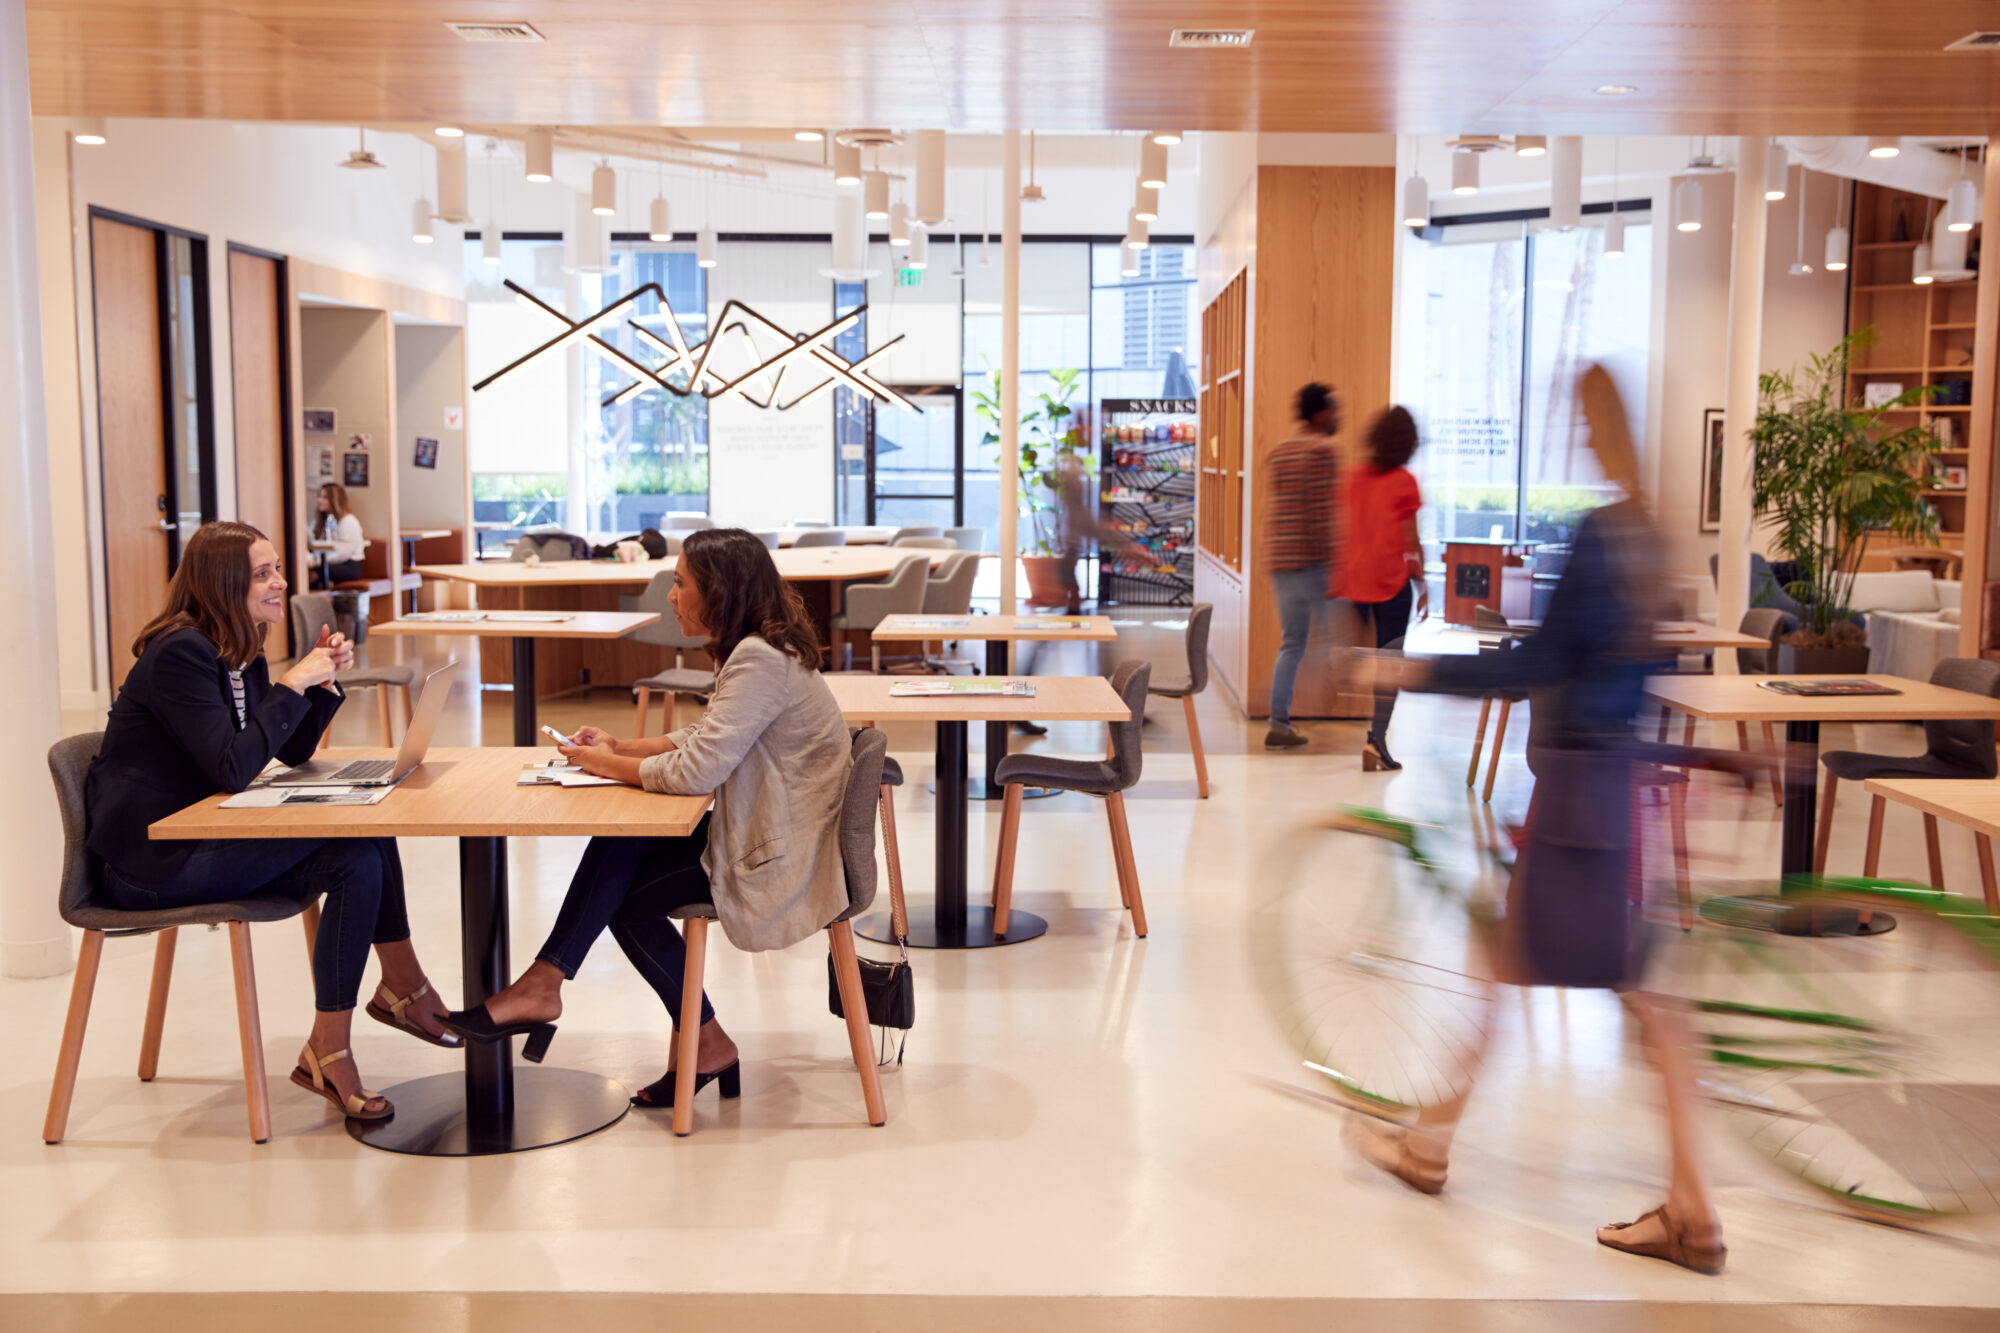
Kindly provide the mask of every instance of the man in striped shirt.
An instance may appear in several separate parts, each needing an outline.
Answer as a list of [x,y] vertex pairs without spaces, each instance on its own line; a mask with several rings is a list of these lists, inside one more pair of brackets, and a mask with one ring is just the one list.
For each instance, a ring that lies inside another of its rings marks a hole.
[[1329,387],[1314,381],[1297,391],[1295,412],[1304,430],[1272,450],[1266,472],[1267,484],[1265,565],[1271,574],[1282,633],[1281,647],[1274,662],[1266,750],[1296,749],[1307,745],[1307,738],[1291,724],[1291,707],[1297,673],[1313,626],[1323,617],[1328,599],[1328,569],[1338,567],[1342,547],[1339,460],[1331,438],[1340,428],[1340,401]]

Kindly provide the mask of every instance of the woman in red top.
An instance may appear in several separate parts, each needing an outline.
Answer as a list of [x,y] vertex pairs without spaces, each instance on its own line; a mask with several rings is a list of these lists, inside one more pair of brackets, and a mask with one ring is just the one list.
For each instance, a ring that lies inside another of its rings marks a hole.
[[[1384,411],[1371,425],[1367,434],[1368,463],[1357,470],[1348,487],[1347,558],[1328,593],[1349,600],[1362,620],[1372,623],[1377,648],[1399,649],[1407,631],[1414,592],[1419,604],[1419,619],[1428,614],[1428,593],[1423,574],[1423,557],[1416,519],[1422,503],[1418,484],[1406,466],[1418,447],[1418,435],[1411,413],[1399,406]],[[1393,689],[1379,693],[1372,723],[1362,754],[1364,771],[1400,769],[1385,743],[1396,695]]]

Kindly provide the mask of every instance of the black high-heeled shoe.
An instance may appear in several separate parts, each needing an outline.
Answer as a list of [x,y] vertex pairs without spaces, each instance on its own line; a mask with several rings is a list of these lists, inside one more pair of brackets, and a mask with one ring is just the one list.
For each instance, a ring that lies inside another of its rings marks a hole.
[[493,1021],[485,1005],[481,1004],[465,1011],[455,1011],[439,1017],[439,1025],[469,1041],[493,1043],[518,1035],[527,1037],[521,1053],[525,1060],[541,1064],[556,1033],[556,1025],[551,1022],[524,1022],[501,1025]]
[[[644,1109],[673,1109],[678,1079],[678,1070],[670,1070],[654,1083],[648,1085],[629,1099],[632,1106]],[[697,1073],[694,1090],[697,1094],[712,1081],[718,1082],[720,1096],[725,1099],[735,1099],[741,1096],[740,1059],[720,1069],[709,1073]]]
[[1372,736],[1365,741],[1362,752],[1363,772],[1373,772],[1378,770],[1397,771],[1403,767],[1388,751],[1385,740]]

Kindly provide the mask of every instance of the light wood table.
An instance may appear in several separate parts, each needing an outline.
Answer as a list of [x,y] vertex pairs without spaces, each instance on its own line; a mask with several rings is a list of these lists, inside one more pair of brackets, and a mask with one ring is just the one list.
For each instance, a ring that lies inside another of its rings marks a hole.
[[1782,874],[1809,874],[1813,869],[1819,732],[1821,722],[1913,721],[2000,718],[2000,700],[1900,677],[1873,673],[1852,679],[1870,679],[1902,691],[1894,695],[1813,697],[1786,695],[1764,688],[1760,682],[1826,679],[1822,676],[1782,676],[1664,675],[1647,679],[1647,696],[1667,708],[1695,718],[1721,722],[1782,722],[1786,727],[1781,866]]
[[[1118,636],[1109,616],[1026,616],[986,615],[957,617],[891,615],[870,632],[873,639],[883,641],[979,640],[987,643],[985,673],[989,678],[1007,675],[1009,642],[1115,642]],[[1011,723],[994,721],[986,723],[986,774],[969,782],[968,797],[975,800],[1000,800],[1004,795],[994,775],[998,762],[1007,755]],[[1057,794],[1050,789],[1034,787],[1023,794],[1031,798]],[[943,620],[964,621],[963,628],[938,629],[935,622]],[[1082,627],[1060,624],[1067,621],[1084,621]]]
[[[1045,919],[1013,909],[1006,936],[993,935],[991,907],[969,907],[967,893],[967,723],[978,721],[1006,724],[1023,720],[1112,722],[1129,719],[1131,711],[1103,677],[1027,677],[1037,690],[1033,697],[961,696],[895,697],[889,692],[899,678],[891,676],[829,676],[826,680],[846,720],[855,725],[890,720],[932,722],[936,728],[936,778],[935,901],[930,926],[911,913],[909,943],[925,948],[966,949],[1018,943],[1046,932]],[[856,929],[870,939],[894,941],[885,916],[858,922]]]
[[1985,902],[1989,910],[2000,914],[2000,883],[1996,882],[1995,862],[1991,838],[2000,833],[2000,780],[1961,780],[1878,778],[1865,780],[1864,789],[1874,797],[1913,807],[1932,821],[1941,819],[1968,829],[1974,834]]
[[[480,1004],[510,982],[507,837],[513,836],[683,836],[694,832],[711,798],[663,796],[628,787],[517,787],[522,764],[546,762],[552,749],[432,748],[421,767],[373,807],[296,805],[254,810],[224,810],[219,794],[156,823],[149,830],[154,839],[233,839],[395,837],[451,837],[459,840],[464,1006]],[[347,1121],[349,1133],[369,1146],[418,1155],[471,1156],[521,1151],[577,1139],[616,1122],[627,1110],[627,1090],[611,1080],[581,1071],[540,1067],[514,1071],[510,1043],[466,1044],[464,1072],[416,1079],[384,1090],[397,1109],[388,1121]],[[389,749],[327,751],[325,757],[337,760],[390,756]]]
[[1769,641],[1757,636],[1696,621],[1663,621],[1656,624],[1654,632],[1655,642],[1662,647],[1708,649],[1764,649],[1770,646]]
[[545,639],[572,640],[609,640],[622,638],[637,628],[660,620],[659,612],[565,611],[570,619],[558,621],[507,620],[505,610],[481,612],[484,618],[473,621],[394,620],[371,626],[370,633],[392,637],[472,637],[476,639],[507,639],[511,642],[513,709],[513,745],[527,747],[537,744],[537,641]]

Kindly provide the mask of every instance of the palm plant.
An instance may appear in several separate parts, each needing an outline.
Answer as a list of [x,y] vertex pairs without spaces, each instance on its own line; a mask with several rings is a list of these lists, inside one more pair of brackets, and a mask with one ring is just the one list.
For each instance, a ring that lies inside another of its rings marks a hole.
[[[1086,438],[1082,424],[1070,421],[1076,410],[1069,405],[1079,386],[1081,372],[1073,368],[1048,371],[1052,385],[1021,411],[1018,450],[1020,506],[1030,523],[1020,542],[1021,554],[1051,556],[1061,553],[1061,512],[1065,474],[1073,467],[1086,476],[1095,476],[1098,461]],[[971,389],[975,415],[985,424],[982,444],[999,444],[1000,388],[998,373],[988,366],[987,381]]]
[[1849,334],[1828,353],[1811,357],[1806,368],[1760,374],[1758,414],[1749,434],[1754,447],[1753,504],[1758,518],[1775,526],[1777,546],[1797,564],[1798,578],[1784,587],[1802,608],[1801,628],[1787,641],[1810,646],[1833,646],[1855,639],[1850,602],[1861,547],[1870,531],[1886,531],[1915,542],[1936,540],[1939,520],[1923,495],[1939,443],[1922,424],[1890,429],[1888,414],[1928,401],[1937,387],[1919,386],[1886,403],[1868,407],[1849,402],[1847,389],[1850,355],[1877,340],[1872,327]]

